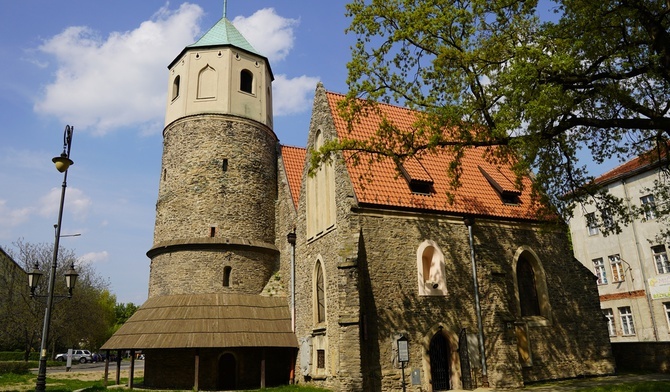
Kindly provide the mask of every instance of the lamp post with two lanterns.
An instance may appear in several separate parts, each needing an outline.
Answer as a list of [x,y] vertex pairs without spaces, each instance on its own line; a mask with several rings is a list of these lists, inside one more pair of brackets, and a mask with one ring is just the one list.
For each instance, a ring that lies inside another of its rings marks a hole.
[[[54,291],[59,245],[59,240],[61,236],[61,227],[67,180],[68,169],[74,162],[69,158],[73,131],[73,127],[66,125],[64,135],[63,151],[61,155],[52,159],[58,171],[64,173],[57,224],[55,226],[55,238],[54,243],[53,258],[51,262],[51,272],[49,280],[45,313],[41,343],[39,367],[35,391],[46,391],[46,377],[47,345],[50,323],[51,314],[54,298]],[[72,294],[78,275],[74,269],[73,263],[65,274],[66,286],[68,291],[67,298],[71,298]],[[35,267],[28,275],[29,284],[31,292],[31,297],[35,297],[35,290],[42,274],[38,269],[37,263]]]

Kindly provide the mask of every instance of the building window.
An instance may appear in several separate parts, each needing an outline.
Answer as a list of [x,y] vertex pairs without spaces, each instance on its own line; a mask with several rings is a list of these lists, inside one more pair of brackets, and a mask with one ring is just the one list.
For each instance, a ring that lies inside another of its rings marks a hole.
[[178,98],[180,90],[180,77],[178,74],[173,81],[172,92],[172,100],[174,100],[177,98]]
[[614,221],[612,217],[609,213],[605,212],[602,212],[601,215],[603,226],[608,229],[613,227],[614,225]]
[[644,212],[644,220],[651,220],[656,218],[656,208],[655,201],[653,195],[647,195],[640,198],[641,204],[643,208]]
[[223,287],[230,287],[230,279],[232,268],[231,266],[225,266],[223,272]]
[[526,258],[520,258],[517,265],[517,278],[521,311],[521,316],[536,316],[541,315],[540,310],[538,296],[535,281],[535,276],[532,265],[530,263]]
[[606,309],[603,309],[603,312],[607,321],[607,325],[609,334],[609,336],[616,336],[616,332],[614,318],[613,310],[610,308]]
[[516,310],[521,317],[525,317],[530,326],[546,326],[550,325],[552,321],[551,312],[551,306],[549,300],[549,293],[546,282],[547,280],[545,272],[537,256],[533,250],[527,247],[521,247],[516,251],[514,269],[514,282],[516,293],[515,293],[518,306]]
[[612,274],[612,278],[613,282],[620,282],[624,281],[624,272],[622,262],[619,254],[617,254],[608,256],[610,262]]
[[663,274],[670,273],[670,265],[667,254],[666,249],[664,245],[653,246],[652,249],[653,255],[656,266],[657,271],[659,274]]
[[666,317],[666,320],[668,324],[668,329],[670,334],[670,302],[665,302],[667,303],[663,303],[665,313]]
[[316,264],[315,273],[315,320],[317,324],[323,323],[326,319],[325,304],[325,295],[324,278],[322,264],[319,260]]
[[596,258],[598,259],[593,259],[592,261],[594,265],[594,272],[598,279],[597,278],[597,283],[598,285],[602,285],[607,284],[606,270],[604,264],[603,259],[601,258]]
[[599,231],[596,218],[594,213],[589,213],[585,215],[585,216],[588,229],[588,234],[591,236],[596,235],[600,232]]
[[633,317],[630,307],[618,307],[622,329],[623,335],[626,336],[635,335],[635,331]]
[[317,369],[325,369],[325,350],[321,349],[317,350]]
[[253,90],[253,73],[250,71],[245,69],[241,71],[240,76],[240,90],[247,93],[251,94]]

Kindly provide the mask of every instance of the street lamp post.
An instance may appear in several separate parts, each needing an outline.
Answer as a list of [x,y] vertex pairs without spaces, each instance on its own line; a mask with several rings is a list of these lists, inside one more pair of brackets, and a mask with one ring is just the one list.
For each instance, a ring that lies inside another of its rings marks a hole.
[[[36,384],[36,391],[46,391],[46,376],[47,346],[50,324],[52,305],[53,307],[55,279],[57,267],[57,261],[63,211],[67,182],[67,177],[68,169],[74,162],[69,158],[73,132],[73,127],[66,125],[64,133],[64,138],[63,151],[61,155],[52,159],[58,171],[64,173],[57,224],[55,226],[55,234],[53,256],[51,264],[51,273],[49,281],[45,313],[40,352],[40,359],[37,379]],[[66,283],[68,286],[68,297],[71,297],[71,295],[77,275],[72,266],[66,275]],[[31,283],[36,280],[29,277]]]

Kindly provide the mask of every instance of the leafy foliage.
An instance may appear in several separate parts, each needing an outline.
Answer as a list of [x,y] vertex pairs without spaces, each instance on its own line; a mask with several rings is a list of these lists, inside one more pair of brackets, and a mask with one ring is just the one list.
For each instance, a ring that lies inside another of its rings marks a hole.
[[[423,113],[409,133],[386,121],[372,140],[345,139],[325,144],[312,162],[313,166],[340,150],[391,157],[401,161],[411,156],[446,149],[454,152],[457,158],[464,148],[480,148],[490,162],[512,166],[519,177],[534,172],[534,195],[569,219],[577,203],[593,203],[615,223],[602,229],[604,233],[616,231],[634,217],[621,200],[599,189],[584,163],[591,161],[600,164],[611,158],[626,160],[650,150],[666,161],[662,167],[666,171],[670,131],[670,5],[666,2],[647,0],[592,1],[588,0],[537,1],[439,0],[353,0],[346,8],[352,21],[348,31],[358,36],[350,61],[347,99],[339,109],[352,127],[380,102],[396,103]],[[459,159],[452,164],[453,187],[458,188]]]
[[[93,350],[103,344],[111,335],[111,327],[115,322],[114,310],[116,299],[108,290],[109,283],[97,275],[92,265],[77,262],[76,252],[61,247],[58,252],[56,285],[54,289],[55,301],[52,309],[49,338],[50,358],[54,357],[56,351],[83,346]],[[44,316],[50,269],[53,253],[53,245],[44,243],[34,244],[19,240],[14,243],[15,251],[7,250],[8,254],[26,271],[32,270],[37,265],[45,274],[35,292],[35,298],[30,298],[29,290],[19,290],[19,300],[14,303],[11,312],[5,315],[8,339],[4,344],[10,349],[23,349],[27,360],[28,354],[39,349]],[[71,299],[65,299],[66,289],[63,274],[74,263],[79,276]],[[23,283],[17,287],[27,287],[27,282]]]

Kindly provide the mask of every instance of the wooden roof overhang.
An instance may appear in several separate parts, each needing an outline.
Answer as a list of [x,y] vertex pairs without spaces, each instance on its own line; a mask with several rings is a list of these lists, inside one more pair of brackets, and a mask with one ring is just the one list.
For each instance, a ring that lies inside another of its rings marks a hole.
[[137,311],[100,349],[105,350],[203,348],[236,347],[275,347],[298,348],[297,336],[292,332],[290,315],[286,299],[277,297],[267,297],[258,295],[214,293],[216,294],[193,294],[161,296],[148,299]]

